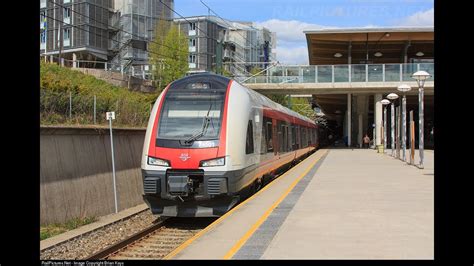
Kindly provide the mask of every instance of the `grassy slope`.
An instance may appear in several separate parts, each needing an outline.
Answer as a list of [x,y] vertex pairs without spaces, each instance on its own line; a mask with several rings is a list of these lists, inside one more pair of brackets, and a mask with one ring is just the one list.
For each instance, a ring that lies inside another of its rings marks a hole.
[[[41,62],[40,75],[41,103],[41,124],[93,124],[93,96],[96,95],[97,101],[97,117],[99,123],[105,123],[105,112],[110,111],[116,111],[116,120],[113,122],[124,126],[145,126],[149,117],[150,105],[157,99],[157,93],[148,94],[130,91],[125,88],[115,86],[89,75],[53,64]],[[72,92],[73,102],[72,114],[73,119],[69,121],[69,93]]]

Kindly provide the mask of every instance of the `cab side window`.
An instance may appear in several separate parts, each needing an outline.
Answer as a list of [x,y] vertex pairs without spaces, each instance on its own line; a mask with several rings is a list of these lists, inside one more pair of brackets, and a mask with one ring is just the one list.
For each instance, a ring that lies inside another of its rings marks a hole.
[[251,120],[249,120],[247,129],[246,142],[246,154],[250,154],[254,153],[254,149],[253,132],[253,125]]

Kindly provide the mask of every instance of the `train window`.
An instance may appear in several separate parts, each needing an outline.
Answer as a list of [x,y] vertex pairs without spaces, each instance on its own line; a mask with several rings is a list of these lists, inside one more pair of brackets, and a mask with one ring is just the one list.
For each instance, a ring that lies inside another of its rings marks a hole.
[[254,152],[253,129],[253,125],[251,120],[249,120],[247,129],[246,144],[246,154],[251,154]]
[[267,127],[266,131],[267,137],[266,136],[267,146],[267,152],[273,152],[273,138],[272,140],[273,133],[272,126],[272,122],[266,122],[266,127]]
[[301,130],[302,148],[308,147],[307,146],[307,141],[306,128],[302,128]]
[[300,142],[301,137],[300,132],[300,128],[299,126],[295,126],[296,128],[296,149],[299,149],[301,145]]
[[282,152],[283,150],[283,136],[281,122],[279,121],[277,121],[277,128],[276,126],[277,134],[277,140],[276,142],[278,146],[278,152]]
[[266,129],[266,125],[264,122],[262,125],[262,130],[260,135],[261,137],[260,154],[265,154],[267,151],[267,138]]
[[290,139],[291,130],[289,125],[286,125],[285,128],[286,141],[285,142],[286,151],[291,151],[291,137]]
[[317,129],[315,129],[315,143],[319,142],[318,141],[319,130]]
[[291,146],[292,150],[296,150],[296,127],[297,126],[293,125],[291,127]]

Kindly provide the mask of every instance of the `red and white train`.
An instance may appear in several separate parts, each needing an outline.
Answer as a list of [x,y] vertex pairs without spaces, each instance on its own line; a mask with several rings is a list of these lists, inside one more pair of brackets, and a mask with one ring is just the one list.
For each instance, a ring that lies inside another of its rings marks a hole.
[[197,74],[174,81],[159,96],[152,110],[146,133],[141,164],[144,188],[143,198],[153,213],[163,216],[198,217],[221,216],[242,199],[258,190],[264,183],[268,182],[276,171],[299,160],[313,151],[318,147],[318,126],[311,120],[272,101],[266,97],[226,77],[210,74]]

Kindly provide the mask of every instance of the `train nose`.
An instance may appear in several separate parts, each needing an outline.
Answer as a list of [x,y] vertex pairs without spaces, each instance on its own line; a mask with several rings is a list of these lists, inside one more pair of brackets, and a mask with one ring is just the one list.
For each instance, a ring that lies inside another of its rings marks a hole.
[[171,162],[171,169],[199,169],[201,161],[216,158],[218,154],[218,147],[208,148],[197,148],[175,149],[162,149],[158,147],[155,153],[160,155],[156,157],[165,159]]

